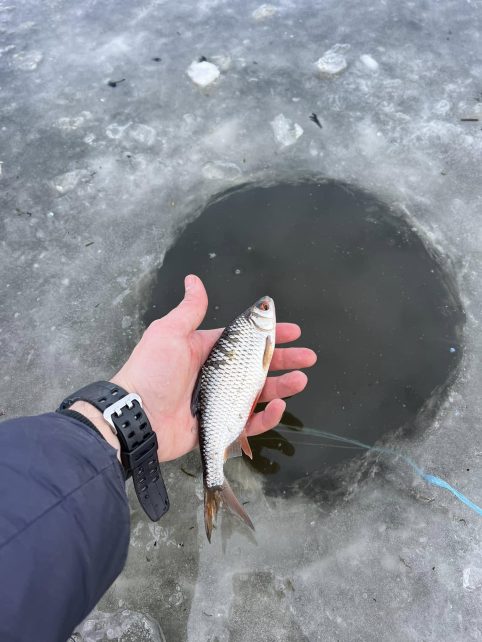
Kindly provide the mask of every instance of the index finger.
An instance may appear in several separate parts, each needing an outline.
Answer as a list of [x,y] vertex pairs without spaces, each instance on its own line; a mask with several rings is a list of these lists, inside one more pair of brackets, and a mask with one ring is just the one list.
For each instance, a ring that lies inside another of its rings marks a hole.
[[297,324],[291,323],[277,323],[276,332],[276,344],[288,343],[295,340],[299,338],[301,334],[301,329]]

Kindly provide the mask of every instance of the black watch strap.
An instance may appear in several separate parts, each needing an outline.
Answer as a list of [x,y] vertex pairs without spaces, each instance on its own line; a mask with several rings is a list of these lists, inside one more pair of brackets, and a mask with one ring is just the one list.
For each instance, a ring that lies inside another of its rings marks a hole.
[[121,460],[128,478],[132,474],[136,494],[143,509],[152,521],[157,521],[169,508],[169,500],[158,463],[157,450],[158,445],[157,438],[142,407],[141,399],[137,395],[128,393],[118,385],[105,381],[100,381],[82,388],[65,399],[58,408],[58,412],[68,409],[75,401],[86,401],[101,411],[117,436],[121,445]]

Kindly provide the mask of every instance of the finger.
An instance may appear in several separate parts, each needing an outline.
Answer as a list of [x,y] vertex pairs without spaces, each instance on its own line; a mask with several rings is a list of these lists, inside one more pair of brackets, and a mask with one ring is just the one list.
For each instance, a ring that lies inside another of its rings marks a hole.
[[306,386],[308,380],[307,375],[300,371],[294,371],[278,376],[272,377],[268,377],[259,399],[260,402],[272,400],[278,398],[282,398],[292,396],[302,391]]
[[307,348],[281,348],[279,349],[275,349],[270,366],[270,370],[288,370],[296,368],[304,368],[313,366],[316,363],[317,357],[316,353],[312,350]]
[[301,334],[301,329],[297,324],[291,323],[277,323],[276,332],[276,344],[287,343],[295,340],[299,338]]
[[280,399],[273,399],[262,412],[256,413],[252,416],[246,428],[248,436],[253,436],[264,432],[277,426],[281,420],[281,418],[286,407],[286,403]]
[[164,319],[170,323],[177,329],[186,334],[196,329],[200,324],[204,318],[207,310],[208,300],[206,290],[200,278],[194,275],[188,275],[185,279],[185,292],[184,297],[180,304],[169,313]]

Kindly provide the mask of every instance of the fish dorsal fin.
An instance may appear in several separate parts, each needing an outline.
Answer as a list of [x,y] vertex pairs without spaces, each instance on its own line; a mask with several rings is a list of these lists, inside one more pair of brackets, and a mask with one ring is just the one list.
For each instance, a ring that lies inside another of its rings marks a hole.
[[231,458],[242,457],[242,449],[240,441],[240,438],[235,439],[226,449],[224,455],[224,460],[226,461]]
[[274,350],[274,346],[270,336],[268,335],[266,338],[265,347],[263,357],[263,368],[267,371],[269,367],[273,354]]

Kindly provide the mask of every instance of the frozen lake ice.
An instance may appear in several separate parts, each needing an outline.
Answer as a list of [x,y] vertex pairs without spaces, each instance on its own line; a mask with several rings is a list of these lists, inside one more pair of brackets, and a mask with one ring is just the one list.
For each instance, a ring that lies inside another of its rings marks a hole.
[[[465,309],[464,348],[459,374],[429,427],[405,440],[402,447],[426,470],[443,477],[479,504],[481,500],[482,229],[480,225],[482,132],[481,1],[407,2],[281,2],[271,5],[213,0],[166,2],[8,2],[0,0],[0,129],[1,267],[0,346],[2,357],[0,411],[5,417],[51,410],[69,390],[114,373],[142,331],[140,311],[154,273],[184,226],[195,219],[213,195],[246,183],[266,184],[320,176],[361,187],[401,213],[441,255]],[[99,626],[85,626],[76,636],[86,641],[107,639],[114,632],[144,640],[321,640],[460,641],[481,639],[481,519],[444,491],[427,487],[401,466],[385,461],[372,476],[350,477],[350,497],[333,511],[306,495],[276,496],[266,494],[263,481],[241,461],[232,462],[229,476],[243,488],[257,531],[250,537],[231,520],[224,520],[210,547],[203,533],[198,455],[163,466],[173,508],[158,524],[149,523],[132,501],[132,536],[127,567],[92,615]],[[203,88],[187,75],[191,64],[204,58],[220,72]],[[309,119],[316,112],[322,129]]]

